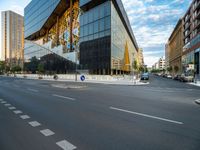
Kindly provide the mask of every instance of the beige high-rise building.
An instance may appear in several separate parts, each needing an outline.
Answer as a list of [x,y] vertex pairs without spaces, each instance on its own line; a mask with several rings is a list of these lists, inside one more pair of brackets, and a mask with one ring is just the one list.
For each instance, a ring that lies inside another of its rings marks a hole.
[[6,63],[8,65],[11,67],[16,65],[20,65],[22,68],[23,63],[23,59],[24,37],[24,23],[23,16],[11,11],[3,11],[2,10],[1,15],[2,21],[1,19],[2,27],[2,31],[1,35],[2,39],[2,55],[1,53],[2,58]]
[[[183,41],[183,21],[184,20],[180,19],[177,24],[172,33],[169,39],[168,40],[168,46],[166,50],[168,51],[168,55],[166,57],[168,56],[169,66],[172,67],[172,71],[174,75],[177,74],[181,74],[182,70],[182,53],[184,44]],[[174,69],[177,68],[177,70]]]
[[144,66],[144,60],[143,53],[143,49],[141,48],[140,47],[138,53],[139,57],[138,55],[139,63],[139,65],[142,66]]

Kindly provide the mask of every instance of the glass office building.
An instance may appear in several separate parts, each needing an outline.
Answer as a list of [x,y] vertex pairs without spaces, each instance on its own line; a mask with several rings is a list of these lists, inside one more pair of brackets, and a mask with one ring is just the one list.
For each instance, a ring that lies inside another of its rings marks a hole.
[[135,39],[127,16],[122,3],[121,0],[104,0],[100,1],[88,0],[80,0],[80,7],[82,11],[80,18],[80,63],[82,68],[88,69],[91,74],[119,74],[130,73],[133,69],[133,62],[137,60],[138,46]]
[[[31,70],[30,66],[32,66],[32,61],[36,59],[40,64],[44,65],[46,72],[55,73],[69,73],[75,71],[75,64],[79,62],[75,60],[78,52],[79,32],[79,15],[80,17],[79,10],[79,0],[72,0],[68,1],[64,0],[32,0],[25,9],[25,50],[24,54],[25,58],[25,68],[27,71],[36,72]],[[55,64],[60,65],[56,67],[54,63],[48,63],[53,61],[60,62]]]
[[[92,74],[116,74],[131,73],[133,61],[136,60],[138,47],[134,36],[127,16],[123,6],[121,0],[79,0],[68,0],[70,1],[62,0],[32,0],[29,5],[25,9],[25,37],[26,41],[25,48],[25,61],[28,65],[34,57],[39,61],[42,59],[41,63],[46,64],[53,57],[45,57],[51,55],[55,55],[55,58],[64,60],[68,64],[57,68],[64,68],[54,72],[69,72],[74,70],[75,63],[78,63],[79,70],[87,70]],[[47,70],[52,72],[53,68]],[[47,58],[46,62],[44,62],[44,58]]]

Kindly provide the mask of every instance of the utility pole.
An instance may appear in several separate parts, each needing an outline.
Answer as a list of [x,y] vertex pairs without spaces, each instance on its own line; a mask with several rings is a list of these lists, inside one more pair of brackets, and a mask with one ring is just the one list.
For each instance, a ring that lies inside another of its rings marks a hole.
[[[70,0],[70,52],[73,52],[73,36],[72,38],[73,34],[72,32],[73,28],[73,2],[74,1]],[[75,54],[75,81],[77,81],[77,45],[75,48],[75,52],[74,50]]]

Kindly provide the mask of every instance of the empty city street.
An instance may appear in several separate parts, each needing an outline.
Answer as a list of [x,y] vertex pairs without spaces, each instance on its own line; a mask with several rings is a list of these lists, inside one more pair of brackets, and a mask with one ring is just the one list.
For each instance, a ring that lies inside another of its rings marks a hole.
[[67,82],[22,79],[7,77],[0,77],[0,150],[12,150],[16,149],[21,150],[71,150],[75,149],[80,150],[171,150],[200,150],[200,105],[196,104],[195,100],[200,99],[200,88],[173,80],[155,76],[150,76],[150,85],[126,86]]

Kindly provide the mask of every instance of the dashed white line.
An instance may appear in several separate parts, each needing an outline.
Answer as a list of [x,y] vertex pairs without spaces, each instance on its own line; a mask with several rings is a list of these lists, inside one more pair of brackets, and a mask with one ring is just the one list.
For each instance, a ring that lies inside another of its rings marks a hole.
[[13,85],[14,87],[19,88],[21,86],[17,85]]
[[0,99],[0,102],[4,100],[2,99]]
[[200,104],[200,99],[195,100],[196,103],[199,104]]
[[28,119],[31,118],[27,115],[21,115],[20,118],[26,120],[24,119]]
[[7,102],[5,101],[0,102],[3,104],[4,104]]
[[41,133],[45,136],[50,136],[56,134],[54,132],[48,129],[43,129],[45,130],[40,130]]
[[131,111],[118,108],[112,107],[110,107],[110,109],[119,111],[128,113],[141,116],[150,118],[164,121],[177,124],[183,124],[183,122],[176,121],[164,118],[154,116],[141,113]]
[[73,150],[77,148],[77,147],[72,144],[66,140],[63,140],[56,143],[60,148],[62,148],[64,150]]
[[33,127],[37,127],[41,125],[39,122],[35,121],[32,121],[28,123]]
[[14,110],[16,111],[12,111],[16,114],[21,114],[23,112],[19,110]]
[[53,94],[54,97],[57,97],[66,99],[74,101],[75,99],[76,98],[67,97],[59,95]]
[[3,104],[6,106],[11,106],[11,104]]
[[29,88],[27,90],[34,92],[38,92],[38,90]]
[[16,107],[7,107],[11,110],[17,109],[16,108]]

